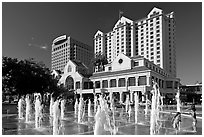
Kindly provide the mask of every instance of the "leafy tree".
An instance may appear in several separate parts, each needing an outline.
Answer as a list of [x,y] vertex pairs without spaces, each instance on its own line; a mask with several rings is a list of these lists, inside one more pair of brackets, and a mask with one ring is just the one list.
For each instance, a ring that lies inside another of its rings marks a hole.
[[56,95],[57,95],[66,89],[59,88],[57,85],[58,80],[53,78],[51,74],[49,69],[45,67],[44,63],[34,61],[34,59],[18,60],[15,57],[14,59],[9,57],[3,57],[2,66],[2,81],[3,95],[7,94],[12,95],[20,95],[18,96],[35,93],[40,93],[43,97],[43,94],[47,92],[50,93],[55,93],[56,91]]
[[98,53],[97,55],[96,53],[94,60],[93,58],[92,62],[94,66],[95,69],[96,65],[98,67],[98,71],[103,71],[105,69],[105,65],[109,63],[108,62],[106,55],[102,53]]

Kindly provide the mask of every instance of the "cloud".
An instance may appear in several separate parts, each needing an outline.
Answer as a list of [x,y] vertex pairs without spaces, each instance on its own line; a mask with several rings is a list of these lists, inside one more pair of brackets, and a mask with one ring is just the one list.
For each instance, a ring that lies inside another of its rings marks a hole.
[[45,50],[49,49],[48,48],[47,44],[35,44],[29,43],[28,46],[30,47],[34,47],[39,48]]
[[48,47],[46,46],[42,46],[39,48],[47,50]]

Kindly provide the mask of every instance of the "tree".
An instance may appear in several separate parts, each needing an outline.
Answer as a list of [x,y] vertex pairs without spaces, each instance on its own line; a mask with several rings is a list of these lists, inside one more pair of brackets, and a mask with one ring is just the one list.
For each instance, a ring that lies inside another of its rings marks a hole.
[[12,95],[20,95],[18,96],[35,93],[39,93],[42,95],[47,92],[52,93],[57,92],[57,96],[62,90],[65,90],[57,86],[57,82],[59,81],[53,78],[49,69],[45,67],[45,65],[41,62],[37,62],[32,59],[20,60],[20,61],[15,58],[13,59],[9,57],[3,57],[2,66],[2,81],[3,95],[7,94]]
[[105,65],[109,63],[108,62],[106,55],[102,53],[99,53],[95,55],[95,57],[92,61],[94,68],[95,70],[96,65],[98,67],[98,71],[103,71],[105,69]]

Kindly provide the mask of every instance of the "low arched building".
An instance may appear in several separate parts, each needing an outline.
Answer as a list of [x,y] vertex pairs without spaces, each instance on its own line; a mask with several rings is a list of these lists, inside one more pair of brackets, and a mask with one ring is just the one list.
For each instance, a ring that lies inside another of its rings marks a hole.
[[89,72],[88,74],[88,69],[82,62],[75,60],[69,60],[64,69],[64,71],[58,83],[59,85],[63,85],[65,87],[69,90],[74,90],[78,92],[76,93],[80,93],[84,89],[93,88],[93,85],[89,78],[90,76]]

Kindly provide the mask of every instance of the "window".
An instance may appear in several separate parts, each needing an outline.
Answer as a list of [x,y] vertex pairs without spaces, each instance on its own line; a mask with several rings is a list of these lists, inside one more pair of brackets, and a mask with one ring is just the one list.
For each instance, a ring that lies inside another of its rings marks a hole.
[[72,70],[72,68],[70,64],[68,67],[68,72],[71,72]]
[[147,81],[146,83],[146,76],[139,76],[138,81],[138,86],[145,85],[146,85]]
[[118,82],[118,87],[125,87],[126,83],[125,78],[120,78]]
[[135,78],[136,77],[129,77],[128,80],[128,86],[135,86],[135,81],[136,83]]
[[134,62],[134,66],[139,66],[139,62]]
[[116,79],[111,79],[110,82],[110,87],[116,87]]
[[102,88],[108,88],[108,81],[107,80],[103,80],[102,83]]
[[78,80],[76,83],[76,89],[80,89],[80,82]]
[[172,88],[173,86],[173,81],[166,81],[166,88]]

